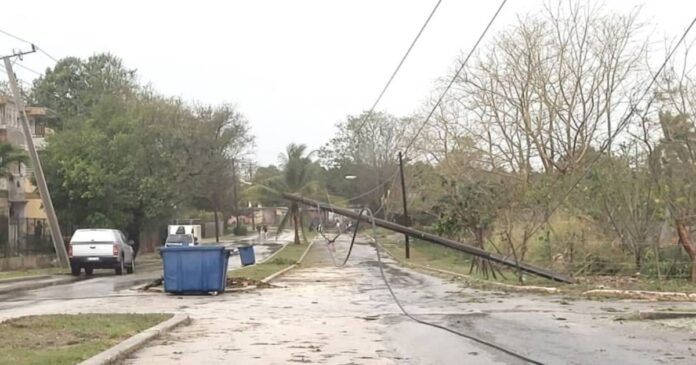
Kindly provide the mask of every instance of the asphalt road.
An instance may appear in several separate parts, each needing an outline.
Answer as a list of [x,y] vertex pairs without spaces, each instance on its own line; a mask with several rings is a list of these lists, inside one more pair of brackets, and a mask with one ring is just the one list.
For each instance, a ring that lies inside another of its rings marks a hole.
[[[170,364],[215,363],[278,364],[293,362],[338,364],[521,364],[525,362],[499,351],[445,331],[417,323],[402,315],[382,281],[373,245],[358,244],[347,267],[337,268],[334,263],[342,258],[347,247],[346,239],[339,239],[334,260],[323,242],[317,242],[301,266],[275,281],[275,288],[214,296],[182,296],[119,290],[158,272],[138,268],[139,274],[119,277],[110,274],[67,285],[33,291],[0,304],[0,319],[42,313],[114,312],[160,312],[187,313],[193,320],[191,325],[179,328],[131,356],[125,364]],[[696,364],[696,333],[672,327],[670,321],[616,321],[617,316],[630,314],[635,311],[674,307],[696,310],[694,303],[681,303],[633,301],[590,301],[551,296],[517,294],[471,289],[459,282],[434,277],[401,267],[390,260],[385,260],[387,277],[405,308],[413,315],[499,345],[546,364]]]
[[[131,289],[162,277],[162,267],[160,257],[153,255],[148,255],[141,258],[136,259],[136,272],[132,274],[115,275],[114,270],[95,270],[93,275],[88,277],[83,272],[76,282],[20,292],[7,293],[0,295],[0,316],[16,308],[25,308],[54,301],[71,301],[86,299],[96,299],[117,296],[125,297],[139,295]],[[255,242],[255,252],[257,260],[262,260],[278,250],[282,245],[282,239],[280,244],[274,241],[265,243]],[[254,243],[247,240],[234,241],[228,240],[220,244],[232,249],[245,244]],[[230,257],[228,268],[232,269],[241,266],[238,254],[234,254]],[[205,244],[216,244],[209,242]]]
[[[338,268],[333,265],[345,255],[347,240],[339,240],[337,257],[332,259],[324,242],[316,244],[301,267],[280,278],[275,284],[280,287],[244,294],[228,294],[215,299],[179,298],[170,304],[190,314],[194,320],[191,326],[181,328],[131,357],[125,364],[149,364],[154,362],[184,364],[199,362],[210,363],[278,364],[292,362],[338,364],[522,364],[526,362],[494,349],[442,330],[417,323],[401,314],[380,277],[373,246],[362,244],[355,247],[353,256],[346,267]],[[629,301],[601,302],[476,290],[445,280],[400,267],[391,260],[387,260],[386,274],[402,304],[415,316],[491,342],[546,364],[695,364],[696,359],[693,348],[696,334],[652,322],[623,322],[614,319],[634,311],[674,306],[674,303],[656,303]]]

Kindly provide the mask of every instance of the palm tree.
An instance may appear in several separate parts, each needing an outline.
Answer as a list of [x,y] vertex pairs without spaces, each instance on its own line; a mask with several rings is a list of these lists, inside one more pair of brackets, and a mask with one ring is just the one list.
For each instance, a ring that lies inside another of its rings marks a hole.
[[[310,194],[317,189],[317,181],[313,178],[315,177],[314,170],[315,166],[311,159],[311,153],[306,153],[307,146],[303,144],[296,144],[292,143],[286,147],[286,153],[280,156],[282,172],[281,179],[278,179],[275,185],[279,188],[278,190],[289,193],[305,195]],[[281,221],[278,227],[278,233],[282,232],[290,219],[292,220],[294,228],[294,244],[300,244],[300,230],[305,241],[306,241],[302,216],[297,202],[292,202],[288,211]]]

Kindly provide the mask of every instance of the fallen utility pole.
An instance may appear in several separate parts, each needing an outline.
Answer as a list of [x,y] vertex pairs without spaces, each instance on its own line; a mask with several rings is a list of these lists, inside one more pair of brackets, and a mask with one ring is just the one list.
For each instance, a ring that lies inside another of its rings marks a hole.
[[292,194],[283,193],[283,198],[299,203],[329,211],[354,219],[370,223],[374,221],[374,225],[384,228],[416,238],[444,246],[476,256],[536,275],[559,282],[570,283],[574,281],[568,276],[545,269],[514,260],[497,254],[491,253],[480,248],[431,234],[409,227],[394,223],[381,219],[362,216],[352,210],[331,206],[327,204]]
[[54,248],[58,257],[61,267],[65,268],[69,268],[70,264],[57,217],[55,212],[39,158],[33,142],[32,135],[29,126],[29,122],[23,100],[18,87],[16,77],[13,71],[10,58],[17,57],[21,57],[22,55],[32,53],[36,51],[36,47],[32,43],[32,50],[27,52],[20,52],[7,56],[0,57],[4,61],[4,65],[8,75],[9,84],[14,97],[15,103],[21,117],[20,120],[22,127],[26,145],[38,187],[43,206],[46,212]]

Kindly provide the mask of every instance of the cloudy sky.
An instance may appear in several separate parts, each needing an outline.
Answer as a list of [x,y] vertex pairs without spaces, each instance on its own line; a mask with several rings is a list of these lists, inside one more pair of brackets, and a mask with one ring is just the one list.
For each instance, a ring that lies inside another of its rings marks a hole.
[[[68,56],[86,57],[97,52],[111,52],[123,59],[128,67],[137,69],[142,83],[151,83],[159,92],[205,103],[235,102],[251,122],[253,132],[257,137],[255,156],[262,164],[275,163],[278,155],[289,142],[307,143],[312,149],[322,145],[333,135],[335,124],[349,114],[357,114],[370,106],[437,0],[353,0],[141,1],[81,1],[23,0],[5,3],[0,28],[35,43],[57,58]],[[456,57],[471,47],[499,4],[497,0],[484,1],[444,0],[380,105],[380,109],[399,115],[409,114],[420,107],[431,91],[434,81],[450,70]],[[642,18],[651,22],[653,37],[677,37],[696,14],[696,0],[612,0],[606,2],[609,9],[625,12],[642,5]],[[544,0],[510,0],[489,34],[514,23],[518,15],[538,11],[544,5]],[[20,64],[39,72],[55,63],[44,54],[27,55]],[[0,34],[0,54],[26,45]],[[19,67],[15,70],[21,79],[30,82],[37,75]]]

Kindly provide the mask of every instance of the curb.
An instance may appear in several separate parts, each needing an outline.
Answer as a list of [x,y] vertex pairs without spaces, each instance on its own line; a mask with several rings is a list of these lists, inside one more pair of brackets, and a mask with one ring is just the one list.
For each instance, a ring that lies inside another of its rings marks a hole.
[[696,312],[676,312],[668,311],[670,312],[664,311],[648,311],[644,312],[638,312],[639,319],[648,320],[672,319],[681,318],[691,318],[696,317]]
[[672,292],[638,291],[640,290],[621,290],[599,289],[582,292],[582,295],[592,298],[603,298],[634,299],[640,300],[663,301],[692,302],[696,302],[696,293]]
[[490,281],[474,278],[465,274],[455,272],[426,266],[403,261],[395,256],[387,249],[383,245],[379,244],[380,248],[388,254],[389,256],[400,264],[407,267],[413,267],[431,271],[464,279],[469,283],[473,283],[481,285],[488,285],[503,290],[528,293],[549,294],[556,294],[563,293],[561,289],[553,287],[531,286],[523,286],[507,284]]
[[7,286],[3,288],[0,288],[0,294],[4,294],[22,291],[32,290],[52,286],[59,285],[71,283],[80,280],[79,278],[69,277],[65,277],[61,278],[58,278],[54,280],[38,280],[34,282],[25,283],[21,281]]
[[42,280],[51,278],[53,276],[51,275],[37,275],[33,276],[26,276],[14,278],[4,279],[0,280],[0,285],[26,281],[38,280]]
[[140,349],[149,342],[181,325],[190,324],[190,316],[183,314],[176,314],[171,318],[142,332],[135,335],[108,349],[78,364],[81,365],[103,365],[116,363],[124,359],[136,351]]
[[315,241],[314,240],[310,242],[310,243],[296,263],[289,266],[277,272],[272,274],[261,280],[261,282],[268,283],[272,280],[282,275],[300,265],[301,263],[304,259],[313,245],[314,245]]

